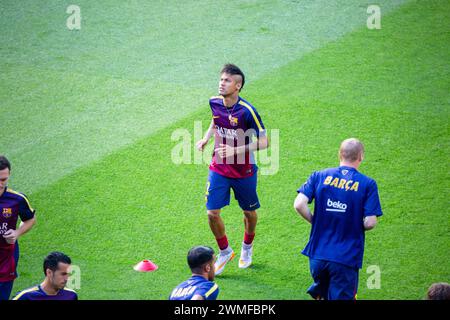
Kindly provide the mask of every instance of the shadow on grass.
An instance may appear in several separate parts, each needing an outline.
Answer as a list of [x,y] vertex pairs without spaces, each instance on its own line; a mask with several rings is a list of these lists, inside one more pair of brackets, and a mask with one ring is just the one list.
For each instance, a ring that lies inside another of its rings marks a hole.
[[226,270],[221,274],[215,277],[216,281],[218,279],[227,279],[231,280],[238,279],[242,279],[243,276],[247,275],[252,274],[257,271],[259,272],[262,271],[269,271],[270,269],[268,265],[266,264],[256,263],[258,264],[253,264],[249,267],[245,269],[241,269],[233,266],[233,270]]

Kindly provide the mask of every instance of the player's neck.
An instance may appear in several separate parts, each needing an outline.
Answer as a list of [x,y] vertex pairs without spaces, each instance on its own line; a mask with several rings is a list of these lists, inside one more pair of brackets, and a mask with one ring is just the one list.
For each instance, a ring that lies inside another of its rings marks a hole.
[[54,289],[53,286],[52,287],[47,279],[45,279],[44,282],[41,283],[41,287],[44,292],[48,295],[57,295],[59,291],[59,289]]
[[199,276],[205,278],[207,281],[208,279],[207,275],[203,274],[192,273],[192,276]]
[[0,198],[2,196],[5,191],[6,191],[7,187],[5,185],[5,187],[0,189]]
[[224,106],[228,108],[232,107],[233,106],[237,103],[239,99],[239,95],[238,94],[234,94],[229,96],[224,96]]
[[353,168],[357,170],[359,167],[361,162],[357,161],[358,162],[353,162],[341,161],[340,164],[340,166],[344,166]]

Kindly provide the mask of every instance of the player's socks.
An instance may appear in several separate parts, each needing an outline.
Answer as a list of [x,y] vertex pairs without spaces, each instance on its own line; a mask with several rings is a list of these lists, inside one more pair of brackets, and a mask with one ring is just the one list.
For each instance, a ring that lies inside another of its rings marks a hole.
[[224,250],[228,248],[229,245],[228,240],[226,235],[225,234],[222,238],[216,239],[218,245],[220,250]]
[[255,233],[251,234],[249,234],[246,232],[244,232],[244,244],[251,245],[253,242],[255,235]]

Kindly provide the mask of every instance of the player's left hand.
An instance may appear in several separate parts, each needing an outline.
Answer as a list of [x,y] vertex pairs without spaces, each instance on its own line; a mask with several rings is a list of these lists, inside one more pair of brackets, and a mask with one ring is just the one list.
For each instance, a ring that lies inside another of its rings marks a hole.
[[220,158],[230,157],[231,156],[235,155],[235,148],[230,146],[226,144],[219,144],[219,147],[215,149],[216,154],[218,154]]
[[5,232],[3,236],[8,244],[14,244],[16,242],[17,238],[17,231],[12,229],[9,229],[9,230]]

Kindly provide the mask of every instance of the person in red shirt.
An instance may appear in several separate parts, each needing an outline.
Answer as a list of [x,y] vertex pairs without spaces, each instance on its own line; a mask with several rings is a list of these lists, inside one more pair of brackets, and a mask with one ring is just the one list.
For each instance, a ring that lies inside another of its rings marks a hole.
[[[8,300],[12,289],[14,280],[17,276],[17,267],[19,256],[19,248],[17,239],[27,232],[32,228],[36,221],[35,214],[35,210],[31,208],[30,204],[26,196],[7,187],[7,183],[10,176],[11,165],[7,158],[0,155],[0,300]],[[17,229],[17,222],[19,217],[22,222]]]
[[202,151],[214,133],[215,148],[209,168],[206,196],[206,204],[209,224],[218,244],[220,251],[215,264],[215,275],[222,273],[227,263],[233,259],[235,255],[233,250],[229,245],[225,230],[224,223],[220,215],[222,208],[230,204],[230,189],[233,189],[234,194],[244,214],[245,232],[239,262],[239,268],[247,268],[252,264],[253,242],[257,220],[256,210],[260,205],[256,190],[257,184],[257,168],[253,155],[254,151],[268,148],[268,141],[263,123],[257,111],[250,103],[239,96],[245,82],[245,77],[242,71],[236,66],[232,64],[227,64],[222,68],[219,85],[219,96],[212,97],[209,102],[212,113],[212,120],[210,126],[203,139],[199,140],[195,146]]

